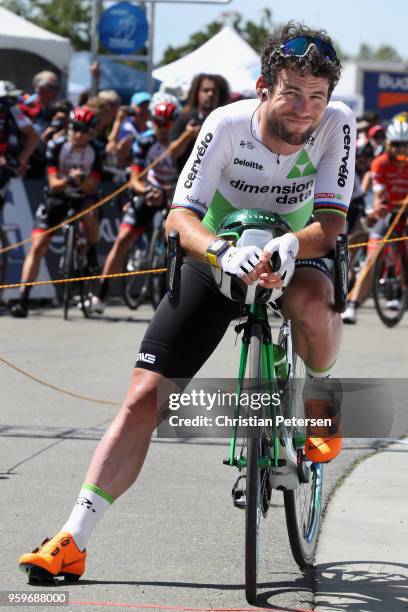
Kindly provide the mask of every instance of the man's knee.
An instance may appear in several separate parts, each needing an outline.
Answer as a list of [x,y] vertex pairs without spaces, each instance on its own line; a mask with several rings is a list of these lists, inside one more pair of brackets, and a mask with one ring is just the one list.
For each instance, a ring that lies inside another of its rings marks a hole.
[[140,368],[134,368],[132,376],[131,384],[124,402],[123,406],[128,412],[130,416],[142,421],[150,428],[154,429],[158,422],[161,404],[165,403],[167,397],[175,388],[175,384],[156,373]]
[[332,308],[333,293],[333,289],[329,281],[314,284],[310,283],[303,285],[297,287],[285,294],[285,300],[287,304],[287,313],[294,324],[302,327],[305,331],[312,335],[318,335],[323,329],[327,329],[335,318],[339,318]]

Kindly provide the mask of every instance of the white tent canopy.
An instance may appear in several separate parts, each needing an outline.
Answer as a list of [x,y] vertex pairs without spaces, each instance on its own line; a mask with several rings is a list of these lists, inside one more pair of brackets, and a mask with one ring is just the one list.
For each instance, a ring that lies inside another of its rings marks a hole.
[[0,6],[0,51],[3,57],[2,62],[2,70],[6,63],[4,60],[4,50],[6,49],[25,52],[39,56],[58,69],[62,73],[67,74],[68,72],[70,58],[72,51],[69,39],[64,38],[37,26],[7,10]]
[[195,75],[202,73],[216,73],[222,75],[228,81],[232,91],[255,96],[255,82],[260,73],[260,57],[237,33],[234,29],[226,26],[211,39],[194,51],[179,60],[153,70],[153,76],[169,87],[187,89]]

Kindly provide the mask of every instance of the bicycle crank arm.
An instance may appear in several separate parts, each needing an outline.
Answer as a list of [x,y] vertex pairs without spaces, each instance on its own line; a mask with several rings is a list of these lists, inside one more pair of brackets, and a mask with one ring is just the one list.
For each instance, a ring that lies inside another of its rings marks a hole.
[[275,489],[284,490],[292,490],[296,489],[300,486],[299,473],[297,462],[297,454],[290,443],[286,446],[279,445],[279,466],[275,467],[273,464],[268,471],[270,486]]

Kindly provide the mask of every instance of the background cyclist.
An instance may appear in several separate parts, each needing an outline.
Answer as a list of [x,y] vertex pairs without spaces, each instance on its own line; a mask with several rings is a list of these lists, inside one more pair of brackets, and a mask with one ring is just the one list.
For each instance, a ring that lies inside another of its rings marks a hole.
[[377,241],[385,236],[388,228],[387,216],[390,212],[398,210],[400,203],[404,200],[408,193],[408,123],[402,115],[393,120],[386,130],[386,152],[374,159],[371,165],[371,173],[374,195],[374,208],[373,215],[378,219],[369,235],[369,244],[367,248],[367,256],[365,263],[358,276],[350,295],[350,299],[347,309],[342,316],[344,323],[354,324],[357,322],[357,309],[367,296],[371,286],[373,277],[373,265],[366,274],[366,271],[378,249]]
[[[79,208],[89,205],[97,197],[97,189],[101,174],[102,165],[97,149],[91,144],[98,118],[96,114],[86,107],[77,107],[71,114],[68,134],[48,142],[46,154],[49,191],[45,195],[44,202],[40,204],[36,212],[31,246],[23,265],[21,283],[34,281],[37,276],[42,257],[46,254],[52,235],[43,233],[48,229],[62,222],[72,204],[72,197],[76,198]],[[98,264],[95,248],[99,238],[98,217],[92,213],[84,217],[84,222],[90,247],[89,256],[90,264],[94,267]],[[19,300],[11,309],[12,317],[25,318],[28,314],[30,287],[22,287]]]
[[[154,127],[136,140],[133,149],[133,163],[131,167],[131,187],[134,197],[126,206],[126,210],[122,218],[118,235],[105,261],[102,274],[121,273],[127,252],[135,240],[153,223],[156,215],[156,222],[160,222],[161,211],[167,204],[168,200],[172,193],[177,177],[177,173],[174,161],[170,155],[166,155],[156,166],[148,172],[146,179],[137,179],[140,172],[161,155],[169,145],[169,131],[180,110],[180,106],[174,96],[166,93],[166,102],[153,103],[151,110],[151,119]],[[91,307],[94,312],[101,314],[104,310],[104,303],[110,287],[109,279],[102,279],[98,296],[93,296]]]

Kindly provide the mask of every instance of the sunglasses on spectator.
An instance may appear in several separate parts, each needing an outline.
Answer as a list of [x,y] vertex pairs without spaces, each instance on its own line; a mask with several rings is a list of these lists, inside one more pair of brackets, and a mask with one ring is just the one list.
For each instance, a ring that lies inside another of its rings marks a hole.
[[408,141],[406,142],[392,142],[391,141],[390,146],[397,148],[404,148],[408,147]]
[[91,127],[86,124],[78,122],[72,122],[71,124],[70,122],[70,127],[74,132],[89,133]]
[[287,57],[293,56],[300,57],[306,56],[313,44],[319,53],[326,59],[333,60],[337,59],[336,52],[331,44],[319,38],[307,36],[300,36],[289,40],[282,44],[280,48],[282,54]]

